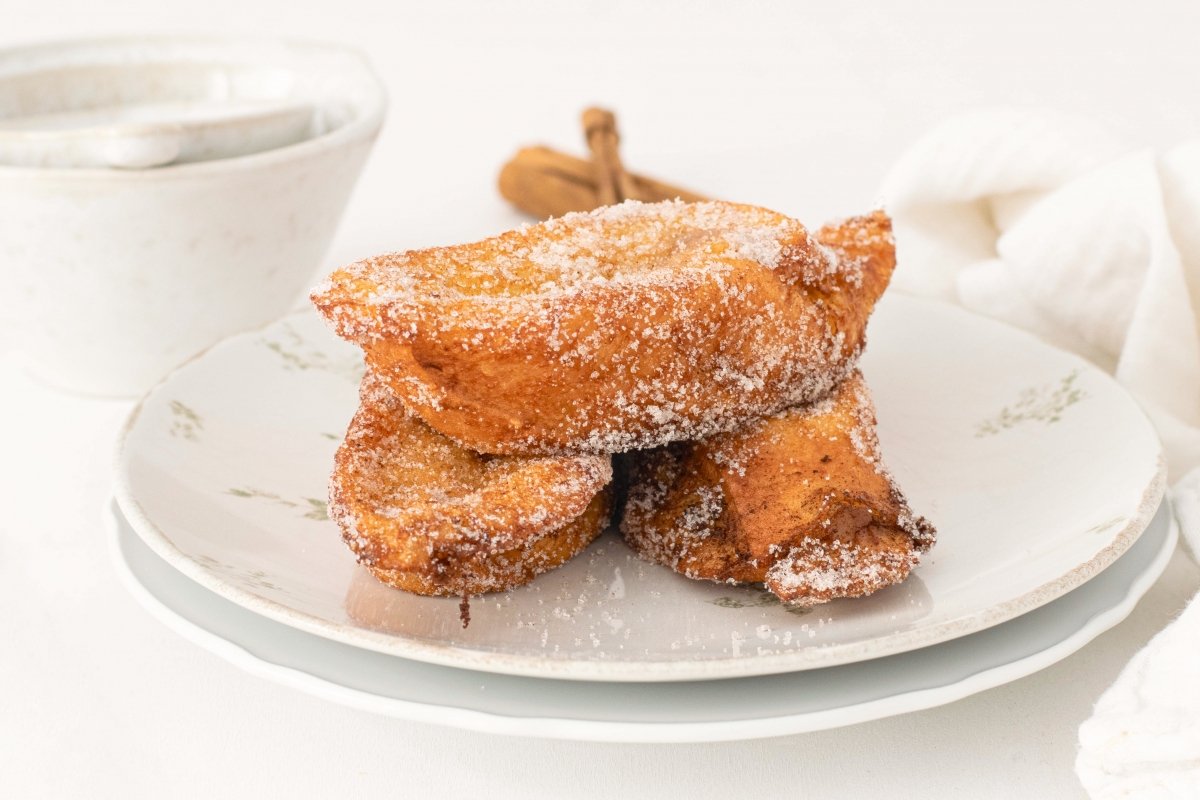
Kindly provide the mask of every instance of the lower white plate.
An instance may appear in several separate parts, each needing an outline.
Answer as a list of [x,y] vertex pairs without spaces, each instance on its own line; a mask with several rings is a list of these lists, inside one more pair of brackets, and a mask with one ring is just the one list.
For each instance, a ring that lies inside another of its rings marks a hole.
[[215,594],[186,577],[154,553],[128,525],[115,503],[107,518],[113,562],[129,591],[159,620],[188,639],[253,674],[341,704],[399,718],[489,732],[545,738],[632,742],[694,742],[759,738],[829,729],[936,706],[1021,678],[1061,660],[1125,618],[1165,568],[1179,535],[1169,506],[1165,501],[1141,537],[1114,564],[1080,587],[1035,610],[987,630],[919,650],[858,663],[794,673],[701,682],[655,683],[617,683],[553,680],[483,673],[409,660],[344,644],[269,620]]

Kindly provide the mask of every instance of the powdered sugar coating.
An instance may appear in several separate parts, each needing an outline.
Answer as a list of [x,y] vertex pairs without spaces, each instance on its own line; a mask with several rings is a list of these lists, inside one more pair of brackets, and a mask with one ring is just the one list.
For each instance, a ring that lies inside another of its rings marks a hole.
[[805,538],[773,563],[767,571],[764,583],[773,593],[795,605],[812,605],[842,597],[862,596],[903,581],[920,560],[916,550],[905,548],[878,548],[840,539]]
[[[542,303],[610,289],[682,285],[701,273],[726,270],[730,261],[750,260],[774,271],[786,259],[789,268],[785,280],[817,284],[840,271],[836,254],[816,242],[799,222],[763,208],[722,202],[685,203],[679,200],[647,204],[632,200],[590,211],[573,213],[535,225],[528,225],[477,244],[386,254],[351,264],[312,290],[317,298],[335,292],[338,284],[361,281],[362,300],[369,305],[418,312],[431,304],[448,308],[467,298],[481,305],[455,310],[460,314],[476,311],[485,323],[494,315],[494,306],[506,306],[509,314],[524,312]],[[339,315],[334,322],[345,329],[347,338],[378,333],[375,329],[353,330],[359,318]],[[486,249],[487,261],[477,259],[477,249]]]
[[618,452],[706,436],[826,394],[852,369],[862,346],[866,319],[895,266],[889,220],[880,213],[824,229],[814,238],[798,222],[764,209],[718,202],[687,204],[678,201],[654,204],[627,203],[532,226],[476,244],[383,256],[350,265],[313,291],[313,300],[341,335],[362,345],[373,368],[386,377],[408,406],[435,429],[478,451],[498,453]]
[[482,456],[469,452],[429,428],[405,409],[387,384],[368,371],[360,387],[360,407],[337,454],[335,470],[331,478],[329,512],[353,551],[380,579],[418,592],[459,594],[510,588],[572,556],[602,530],[607,519],[608,497],[601,494],[611,478],[611,460],[603,456],[519,458]]
[[788,603],[811,604],[839,597],[864,595],[904,579],[936,538],[933,527],[911,511],[879,455],[873,407],[865,384],[857,372],[822,401],[748,423],[743,429],[698,442],[677,444],[640,456],[622,518],[622,533],[641,556],[695,578],[743,583],[761,583]]

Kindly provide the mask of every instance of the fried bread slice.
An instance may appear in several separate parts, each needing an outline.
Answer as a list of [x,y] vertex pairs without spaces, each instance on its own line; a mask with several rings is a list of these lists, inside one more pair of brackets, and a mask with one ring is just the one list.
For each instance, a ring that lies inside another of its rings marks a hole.
[[465,449],[434,431],[405,408],[386,383],[369,370],[360,386],[360,406],[338,451],[330,483],[330,514],[357,557],[379,580],[407,591],[430,595],[471,595],[509,589],[567,561],[593,540],[608,525],[610,465],[609,456],[527,457],[484,456]]
[[808,606],[840,597],[862,596],[903,580],[936,539],[933,526],[914,515],[880,459],[873,407],[863,376],[856,372],[823,401],[754,422],[742,430],[637,454],[620,528],[628,543],[643,557],[693,578],[739,583],[761,583],[785,602]]
[[478,243],[379,256],[340,269],[311,293],[313,302],[341,336],[362,346],[372,368],[385,377],[406,405],[432,427],[472,450],[505,455],[620,452],[706,436],[823,396],[851,370],[863,345],[867,317],[889,281],[895,262],[890,220],[882,211],[827,227],[813,237],[799,222],[763,208],[720,202],[642,204],[632,201],[525,227]]

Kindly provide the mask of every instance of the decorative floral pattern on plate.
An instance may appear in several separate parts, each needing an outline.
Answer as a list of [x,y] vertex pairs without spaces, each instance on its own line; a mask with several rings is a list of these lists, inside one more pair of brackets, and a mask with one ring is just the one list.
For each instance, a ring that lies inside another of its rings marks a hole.
[[361,357],[356,351],[331,355],[328,349],[312,343],[288,321],[282,321],[263,333],[260,340],[265,347],[278,356],[284,370],[320,370],[342,375],[356,384],[360,381],[365,368]]
[[229,488],[226,493],[235,497],[261,499],[290,508],[302,510],[302,518],[318,521],[324,521],[329,519],[327,511],[327,502],[321,499],[310,497],[303,498],[299,501],[290,500],[274,493],[257,489],[237,488]]
[[749,598],[741,599],[729,596],[723,596],[715,598],[710,601],[713,605],[723,608],[737,609],[763,607],[781,607],[790,614],[801,615],[809,614],[813,611],[813,607],[784,604],[772,593],[764,591],[760,594]]
[[997,434],[1025,422],[1040,421],[1046,424],[1052,424],[1060,421],[1065,410],[1086,398],[1086,394],[1077,384],[1081,372],[1076,368],[1057,383],[1023,389],[1014,403],[1005,407],[993,417],[978,424],[976,436],[980,437]]
[[169,407],[172,415],[172,419],[169,431],[169,435],[193,441],[197,441],[199,432],[203,429],[203,422],[198,414],[192,409],[178,400],[170,400]]

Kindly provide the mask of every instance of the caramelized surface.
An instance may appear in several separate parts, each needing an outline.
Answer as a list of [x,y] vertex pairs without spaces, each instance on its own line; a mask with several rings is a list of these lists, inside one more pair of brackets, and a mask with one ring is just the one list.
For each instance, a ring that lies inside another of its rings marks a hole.
[[386,582],[425,594],[467,594],[511,588],[568,559],[599,534],[607,522],[608,496],[603,490],[612,476],[608,456],[518,458],[485,456],[460,447],[407,412],[386,383],[368,371],[360,390],[360,406],[336,455],[330,487],[330,513],[360,561]]
[[895,267],[889,219],[881,213],[850,220],[811,236],[800,223],[767,210],[734,203],[627,203],[527,227],[473,244],[380,256],[341,269],[312,293],[313,301],[341,335],[363,346],[370,364],[428,425],[475,451],[506,454],[601,453],[643,448],[735,429],[748,419],[820,398],[851,370],[862,347],[867,317]]
[[784,601],[805,604],[867,594],[904,579],[936,536],[930,523],[914,516],[880,459],[869,392],[857,372],[824,401],[751,423],[741,431],[717,435],[704,441],[675,444],[637,456],[621,527],[627,541],[643,556],[694,578],[763,584]]

